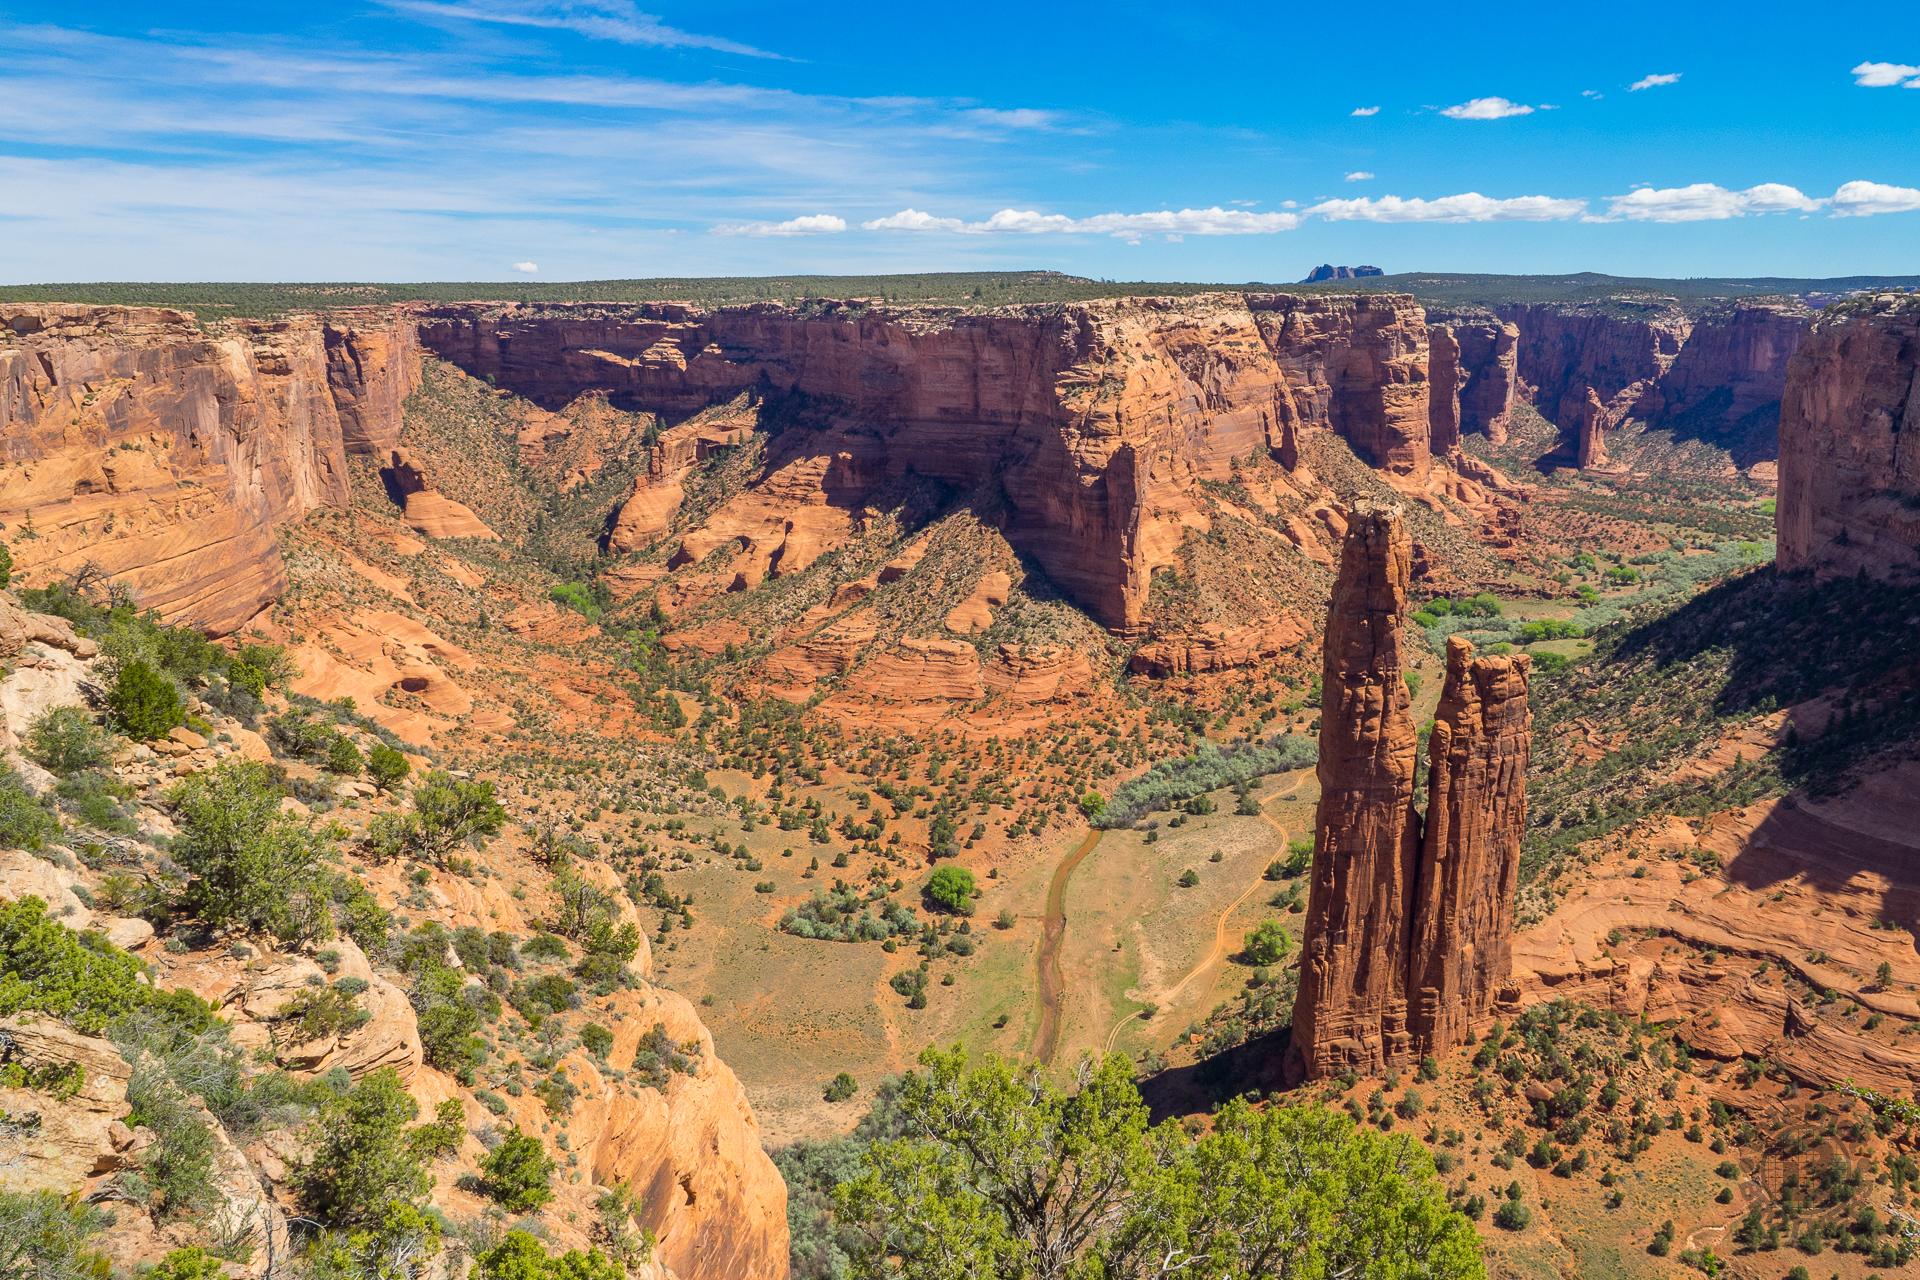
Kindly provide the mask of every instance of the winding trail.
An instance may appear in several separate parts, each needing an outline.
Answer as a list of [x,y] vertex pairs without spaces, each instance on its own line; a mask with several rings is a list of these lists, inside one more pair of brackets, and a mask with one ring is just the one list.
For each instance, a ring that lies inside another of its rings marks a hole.
[[[1170,1003],[1196,978],[1210,969],[1223,959],[1231,945],[1228,923],[1236,910],[1266,882],[1264,873],[1222,912],[1216,924],[1216,934],[1213,949],[1176,984],[1164,993],[1161,1002]],[[1106,1040],[1104,1053],[1113,1053],[1119,1032],[1129,1022],[1139,1017],[1141,1013],[1137,1010],[1116,1021]],[[1261,817],[1279,833],[1283,851],[1289,839],[1289,830],[1266,813],[1263,803]],[[1274,801],[1292,795],[1312,774],[1307,770],[1291,786],[1275,795]]]
[[1072,872],[1095,847],[1104,833],[1094,829],[1057,867],[1050,882],[1047,898],[1043,940],[1038,959],[1040,994],[1040,1023],[1030,1056],[1043,1065],[1050,1065],[1058,1046],[1059,1017],[1064,996],[1064,980],[1060,965],[1060,954],[1065,932],[1064,894]]

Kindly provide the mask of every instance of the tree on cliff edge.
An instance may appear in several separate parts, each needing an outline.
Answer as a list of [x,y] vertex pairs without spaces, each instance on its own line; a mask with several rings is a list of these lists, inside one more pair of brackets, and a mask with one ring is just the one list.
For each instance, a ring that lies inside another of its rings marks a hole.
[[928,1048],[898,1090],[906,1136],[869,1149],[866,1173],[837,1192],[838,1215],[867,1233],[866,1274],[933,1280],[986,1276],[1039,1280],[1158,1280],[1237,1280],[1274,1276],[1321,1280],[1348,1276],[1379,1280],[1467,1280],[1486,1276],[1478,1238],[1469,1220],[1448,1207],[1426,1150],[1415,1141],[1358,1129],[1347,1115],[1314,1107],[1255,1108],[1237,1098],[1215,1114],[1212,1132],[1192,1143],[1174,1120],[1152,1127],[1124,1056],[1082,1061],[1076,1094],[1063,1093],[1038,1067],[1019,1069],[992,1056],[971,1073],[958,1046],[951,1054]]

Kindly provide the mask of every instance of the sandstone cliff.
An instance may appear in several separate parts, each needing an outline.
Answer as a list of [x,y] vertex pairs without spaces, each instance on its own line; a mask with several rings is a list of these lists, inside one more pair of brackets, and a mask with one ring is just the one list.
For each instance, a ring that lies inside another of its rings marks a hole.
[[1640,317],[1623,318],[1601,309],[1547,304],[1498,307],[1499,318],[1517,326],[1516,366],[1519,377],[1536,389],[1534,399],[1542,415],[1571,435],[1578,427],[1591,390],[1617,421],[1627,416],[1676,361],[1694,325],[1678,306],[1651,304]]
[[1911,296],[1889,294],[1850,305],[1815,322],[1788,367],[1780,425],[1780,481],[1777,514],[1779,568],[1884,574],[1920,566],[1920,303]]
[[[1674,363],[1661,378],[1649,409],[1654,427],[1693,426],[1694,432],[1711,434],[1715,427],[1732,424],[1779,401],[1784,389],[1788,364],[1804,337],[1812,317],[1807,308],[1791,301],[1745,300],[1704,313],[1695,322]],[[1773,455],[1763,448],[1750,461]],[[1750,459],[1736,458],[1743,466]]]
[[1487,1010],[1508,977],[1513,901],[1526,808],[1525,783],[1530,744],[1526,656],[1473,659],[1470,643],[1449,642],[1447,680],[1430,742],[1429,806],[1425,831],[1414,801],[1417,746],[1409,693],[1402,670],[1402,631],[1411,567],[1411,541],[1398,508],[1364,506],[1349,526],[1327,626],[1318,775],[1321,785],[1299,992],[1294,1012],[1289,1075],[1322,1078],[1348,1069],[1373,1076],[1456,1044]]
[[8,467],[0,479],[0,511],[21,580],[38,584],[94,562],[167,618],[216,631],[231,631],[281,594],[287,582],[273,535],[274,526],[346,500],[344,399],[356,441],[397,433],[410,339],[379,316],[348,332],[306,318],[236,323],[204,334],[189,314],[162,309],[46,304],[0,305],[0,442]]
[[[622,408],[682,417],[755,388],[784,396],[802,428],[775,435],[754,488],[717,511],[674,557],[680,568],[732,547],[724,575],[740,590],[797,568],[846,541],[867,498],[910,475],[936,478],[964,494],[990,485],[1008,508],[1002,531],[1103,624],[1126,635],[1139,633],[1152,572],[1170,563],[1187,529],[1206,526],[1191,493],[1198,481],[1230,479],[1233,460],[1272,449],[1286,459],[1304,431],[1333,429],[1382,465],[1423,479],[1428,465],[1425,325],[1411,299],[1219,295],[1007,308],[984,314],[738,306],[700,313],[676,306],[433,309],[419,324],[422,345],[469,372],[550,404],[595,391]],[[700,455],[700,435],[666,433],[608,537],[615,549],[640,547],[670,528],[685,470]]]
[[1357,509],[1349,525],[1327,623],[1318,775],[1321,787],[1299,992],[1293,1019],[1293,1046],[1310,1078],[1321,1078],[1349,1067],[1366,1076],[1407,1061],[1414,1045],[1407,1027],[1407,959],[1419,865],[1419,817],[1413,805],[1417,746],[1409,692],[1402,674],[1402,632],[1411,568],[1411,539],[1397,507]]
[[1463,372],[1461,361],[1461,347],[1449,326],[1435,325],[1428,328],[1429,362],[1429,425],[1430,447],[1435,454],[1444,454],[1460,446]]
[[1526,784],[1531,741],[1527,655],[1472,657],[1472,644],[1457,637],[1448,640],[1446,681],[1429,743],[1430,773],[1409,970],[1409,1031],[1423,1052],[1463,1043],[1468,1030],[1485,1015],[1510,973],[1515,891],[1527,809]]

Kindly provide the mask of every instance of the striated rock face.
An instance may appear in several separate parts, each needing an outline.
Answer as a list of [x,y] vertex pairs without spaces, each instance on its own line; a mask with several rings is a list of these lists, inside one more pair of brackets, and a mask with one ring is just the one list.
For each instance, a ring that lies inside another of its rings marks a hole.
[[1510,973],[1514,899],[1526,813],[1526,783],[1531,737],[1528,683],[1531,658],[1525,654],[1473,658],[1472,644],[1457,637],[1448,640],[1446,681],[1429,744],[1430,774],[1409,969],[1409,1030],[1421,1052],[1462,1043],[1469,1028],[1486,1013]]
[[1261,334],[1284,373],[1291,395],[1281,404],[1283,430],[1329,429],[1344,437],[1365,460],[1384,470],[1424,481],[1429,471],[1427,332],[1425,314],[1409,295],[1377,294],[1302,297],[1284,294],[1249,294],[1245,300],[1258,319]]
[[[732,545],[723,575],[743,589],[808,562],[846,537],[867,498],[910,475],[939,479],[963,491],[996,485],[1010,513],[1002,532],[1095,616],[1119,633],[1138,633],[1152,572],[1172,562],[1186,530],[1208,525],[1191,493],[1198,481],[1229,479],[1233,459],[1271,448],[1286,458],[1303,430],[1334,429],[1397,471],[1426,473],[1425,322],[1406,296],[1334,298],[1225,294],[1005,308],[988,314],[882,312],[806,314],[771,304],[696,313],[682,306],[431,309],[419,323],[422,344],[471,373],[552,404],[595,390],[621,408],[682,415],[752,389],[799,394],[814,416],[770,440],[763,478],[708,519],[674,559],[678,571]],[[669,530],[680,502],[679,471],[697,460],[700,442],[691,437],[663,450],[616,520],[608,541],[617,550],[644,545]]]
[[1318,777],[1321,787],[1299,992],[1293,1019],[1293,1048],[1309,1078],[1321,1078],[1349,1066],[1365,1076],[1406,1061],[1414,1046],[1407,1024],[1407,963],[1419,858],[1419,818],[1414,806],[1417,737],[1401,663],[1402,628],[1412,561],[1411,537],[1399,508],[1361,505],[1349,523],[1327,622]]
[[1698,418],[1697,430],[1719,424],[1732,424],[1781,400],[1789,362],[1805,335],[1812,313],[1798,302],[1784,301],[1742,301],[1699,316],[1675,361],[1660,380],[1650,420],[1655,427],[1685,425]]
[[321,328],[326,357],[328,377],[345,447],[350,454],[379,456],[397,446],[403,401],[418,387],[420,379],[417,338],[412,321],[403,314],[372,312],[357,322],[342,315]]
[[[272,533],[276,524],[346,500],[345,440],[337,398],[352,400],[356,433],[396,432],[407,339],[374,316],[353,330],[364,354],[359,364],[332,354],[320,324],[308,318],[231,323],[215,334],[201,333],[187,313],[163,309],[50,304],[0,304],[0,449],[8,466],[0,475],[0,523],[33,534],[10,539],[20,580],[37,585],[94,561],[170,622],[188,622],[215,632],[233,630],[281,593],[287,581]],[[385,364],[365,358],[379,339],[392,349]],[[360,381],[337,392],[331,378],[351,371]]]
[[1428,327],[1429,363],[1429,424],[1430,448],[1433,453],[1443,455],[1459,446],[1461,434],[1462,386],[1461,349],[1450,328],[1444,324]]
[[1373,1076],[1463,1040],[1466,1029],[1486,1011],[1511,970],[1508,944],[1525,811],[1525,782],[1530,743],[1526,656],[1473,659],[1466,641],[1449,642],[1447,679],[1432,738],[1427,830],[1414,806],[1416,733],[1401,663],[1401,629],[1412,565],[1412,543],[1399,508],[1360,505],[1349,525],[1327,627],[1318,772],[1321,788],[1299,993],[1294,1012],[1288,1074],[1318,1079],[1348,1068]]
[[1490,318],[1450,321],[1447,326],[1459,347],[1460,406],[1459,419],[1461,433],[1478,432],[1496,444],[1505,443],[1518,388],[1517,357],[1519,330],[1515,325]]
[[1536,388],[1535,401],[1541,414],[1570,434],[1579,428],[1590,391],[1595,393],[1617,422],[1624,417],[1675,363],[1694,325],[1677,306],[1650,306],[1641,317],[1626,319],[1601,310],[1545,304],[1498,307],[1499,318],[1517,326],[1517,369],[1519,377]]
[[1880,576],[1920,566],[1920,301],[1906,295],[1884,295],[1845,314],[1818,319],[1789,363],[1781,416],[1777,519],[1779,567],[1784,570],[1807,568]]
[[1158,636],[1135,651],[1130,664],[1133,671],[1164,677],[1226,670],[1273,658],[1299,644],[1312,633],[1306,621],[1291,610],[1283,610],[1277,617],[1238,627],[1199,627],[1179,633]]

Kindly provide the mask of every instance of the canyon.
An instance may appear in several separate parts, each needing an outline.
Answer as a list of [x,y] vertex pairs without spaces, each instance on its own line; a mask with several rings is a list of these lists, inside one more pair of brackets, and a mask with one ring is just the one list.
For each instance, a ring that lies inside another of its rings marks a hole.
[[1529,747],[1528,654],[1474,658],[1472,644],[1454,637],[1447,646],[1445,687],[1434,724],[1425,820],[1415,806],[1417,743],[1403,666],[1412,541],[1397,507],[1361,507],[1349,526],[1326,629],[1318,774],[1320,785],[1298,997],[1292,1023],[1290,1074],[1316,1080],[1347,1072],[1376,1077],[1464,1043],[1509,981],[1513,901],[1525,815]]
[[[1705,443],[1728,474],[1773,461],[1770,407],[1779,402],[1779,569],[1908,584],[1917,553],[1920,312],[1907,294],[1864,295],[1816,317],[1795,302],[1430,304],[1400,292],[1210,292],[969,308],[826,299],[741,304],[418,302],[208,324],[167,308],[0,302],[0,517],[17,587],[107,579],[142,607],[215,636],[285,644],[301,672],[271,711],[350,707],[428,763],[499,780],[519,822],[473,876],[367,862],[366,883],[419,921],[529,933],[548,927],[537,832],[579,831],[592,871],[643,935],[634,988],[601,997],[623,1062],[655,1021],[698,1062],[649,1091],[578,1045],[554,1053],[577,1089],[553,1241],[586,1248],[598,1191],[631,1182],[661,1247],[640,1275],[784,1275],[788,1191],[761,1148],[846,1130],[853,1115],[820,1095],[850,1044],[863,1090],[940,1035],[1020,1056],[1018,961],[1043,921],[1017,894],[1048,882],[1050,847],[1160,756],[1317,732],[1312,853],[1297,912],[1269,901],[1302,949],[1286,1039],[1257,1045],[1291,1081],[1393,1080],[1436,1057],[1466,1102],[1462,1044],[1561,1001],[1664,1023],[1703,1061],[1756,1060],[1816,1088],[1834,1062],[1874,1088],[1912,1088],[1920,1058],[1814,1008],[1818,989],[1898,1019],[1920,1007],[1862,976],[1882,957],[1913,978],[1888,918],[1910,919],[1908,770],[1892,765],[1843,796],[1775,798],[1607,829],[1550,870],[1521,869],[1521,843],[1639,800],[1600,777],[1574,813],[1531,810],[1528,781],[1633,756],[1628,720],[1534,730],[1543,705],[1616,660],[1581,639],[1521,642],[1520,619],[1587,620],[1586,604],[1640,605],[1606,570],[1655,574],[1721,551],[1669,510],[1627,534],[1585,514],[1638,466],[1618,433],[1629,424]],[[1061,1034],[1212,1071],[1209,1007],[1280,989],[1223,958],[1261,902],[1198,855],[1212,914],[1170,898],[1216,946],[1189,970],[1157,957],[1106,1023]],[[980,872],[969,952],[926,947],[948,973],[917,1022],[889,998],[912,955],[798,934],[776,923],[833,884],[911,894],[936,855]],[[274,1012],[315,963],[292,950],[177,957],[143,921],[89,906],[101,876],[9,851],[4,896],[36,891],[210,998],[248,1044],[272,1048]],[[296,1065],[303,1073],[399,1066],[420,1102],[458,1101],[471,1124],[551,1122],[535,1094],[492,1103],[425,1061],[401,979],[371,955],[347,959],[376,1016]],[[164,833],[171,780],[237,756],[270,760],[356,830],[388,806],[226,718],[126,765],[143,828]],[[1897,688],[1753,710],[1658,779],[1702,793],[1900,699]],[[0,608],[1,696],[16,749],[36,709],[86,705],[96,651],[59,618]],[[1288,801],[1253,791],[1250,809],[1104,837],[1127,891],[1181,872],[1156,852],[1207,838],[1255,888]],[[1473,644],[1414,623],[1411,609],[1483,593],[1517,625]],[[107,1071],[83,1105],[88,1160],[109,1160],[124,1102]],[[1088,952],[1115,969],[1159,922],[1134,911]],[[452,1159],[435,1203],[463,1218],[484,1206],[452,1182],[481,1156],[477,1138]],[[1765,484],[1743,479],[1696,501],[1753,521]],[[646,906],[642,850],[701,914]],[[233,1191],[260,1184],[286,1154],[240,1144]],[[1767,628],[1746,620],[1710,631],[1744,656]],[[1512,1128],[1542,1099],[1527,1092],[1487,1113]],[[1773,985],[1759,955],[1813,984],[1796,995]],[[753,937],[746,990],[725,965]],[[806,1022],[836,983],[850,1004]],[[1073,931],[1106,928],[1076,899]],[[1832,884],[1822,858],[1866,870]]]

